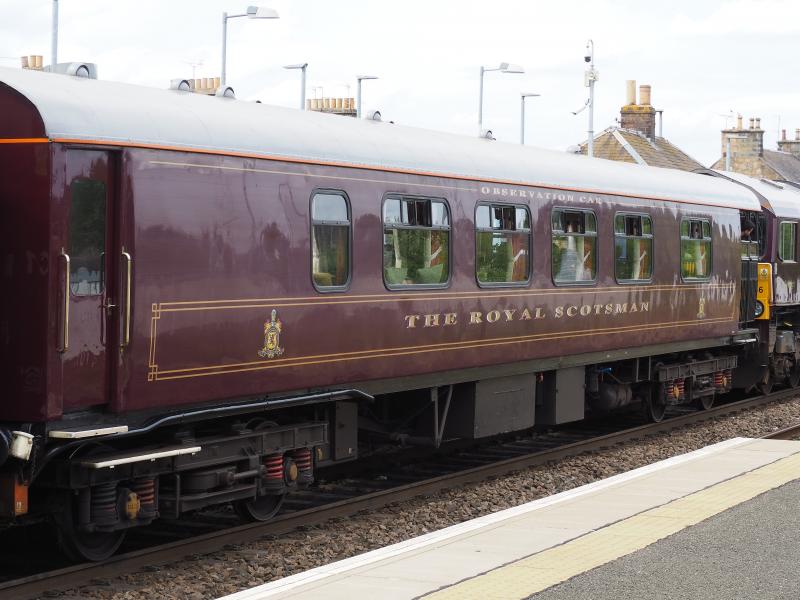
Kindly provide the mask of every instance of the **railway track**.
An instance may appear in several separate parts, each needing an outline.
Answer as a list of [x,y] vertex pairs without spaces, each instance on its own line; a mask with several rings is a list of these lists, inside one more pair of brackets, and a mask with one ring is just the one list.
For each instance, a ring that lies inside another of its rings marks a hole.
[[[123,552],[102,563],[66,566],[0,582],[0,599],[11,598],[18,600],[44,595],[57,595],[58,591],[107,580],[124,574],[197,555],[207,554],[264,537],[280,535],[301,528],[320,524],[331,519],[346,517],[362,511],[378,509],[389,504],[504,475],[515,471],[668,431],[797,396],[799,390],[791,389],[721,405],[708,410],[678,414],[659,423],[629,426],[614,430],[606,423],[587,422],[575,428],[562,428],[544,435],[435,457],[414,467],[413,474],[399,472],[374,479],[353,482],[348,487],[336,483],[319,485],[315,491],[299,495],[287,506],[287,510],[269,522],[230,526],[234,521],[223,513],[207,516],[207,522],[176,522],[176,528],[194,530],[194,534],[161,544],[170,527],[158,526],[150,542],[138,542],[145,547]],[[800,436],[800,424],[762,436],[775,439],[793,439]]]

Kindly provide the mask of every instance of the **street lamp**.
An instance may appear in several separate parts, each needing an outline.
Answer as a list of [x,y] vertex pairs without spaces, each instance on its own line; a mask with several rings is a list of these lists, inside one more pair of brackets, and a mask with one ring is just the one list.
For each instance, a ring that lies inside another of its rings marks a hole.
[[501,73],[516,74],[523,74],[524,70],[521,66],[504,62],[497,67],[480,67],[479,99],[478,114],[478,135],[483,136],[483,90],[484,86],[483,81],[485,72],[494,71],[500,71]]
[[357,76],[357,118],[361,119],[362,113],[362,97],[361,93],[362,83],[363,80],[374,80],[379,78],[376,76],[366,75]]
[[589,39],[586,45],[586,50],[584,58],[585,62],[589,63],[589,67],[585,74],[585,85],[590,89],[588,102],[589,114],[588,137],[587,155],[590,157],[593,156],[593,119],[594,97],[594,84],[599,78],[599,72],[595,70],[594,61],[594,50],[593,41]]
[[243,17],[250,19],[279,19],[278,13],[273,9],[265,7],[249,6],[246,12],[241,14],[230,15],[226,12],[222,12],[222,59],[220,83],[220,87],[226,86],[226,54],[227,32],[227,23],[228,19]]
[[305,111],[306,99],[305,101],[306,93],[306,70],[309,63],[301,63],[299,64],[286,65],[282,68],[291,70],[294,69],[299,69],[301,72],[301,90],[300,109]]
[[520,133],[520,144],[525,145],[525,99],[531,97],[540,97],[541,95],[537,93],[521,93],[521,110]]
[[731,171],[732,166],[731,161],[731,139],[747,139],[748,136],[739,134],[726,134],[726,150],[725,167],[725,171]]

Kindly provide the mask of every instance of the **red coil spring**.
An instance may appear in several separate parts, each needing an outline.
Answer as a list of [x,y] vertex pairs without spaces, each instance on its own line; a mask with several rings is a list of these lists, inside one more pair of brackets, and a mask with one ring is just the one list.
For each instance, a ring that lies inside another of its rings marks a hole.
[[312,468],[312,459],[311,450],[308,448],[302,448],[294,451],[293,456],[296,465],[301,472],[306,471],[310,471]]
[[714,385],[716,390],[720,391],[725,389],[726,385],[726,379],[724,371],[719,371],[714,373]]
[[729,389],[732,385],[733,378],[732,377],[732,369],[727,369],[723,372],[725,372],[727,382],[727,386]]
[[676,398],[681,399],[685,398],[685,379],[677,379],[674,381],[674,385],[677,389],[677,394]]
[[136,493],[141,503],[142,507],[151,506],[155,504],[155,478],[146,478],[133,481],[130,486],[131,491]]
[[281,480],[283,477],[283,456],[280,454],[273,454],[275,455],[270,455],[265,458],[263,463],[266,469],[265,479],[270,480]]

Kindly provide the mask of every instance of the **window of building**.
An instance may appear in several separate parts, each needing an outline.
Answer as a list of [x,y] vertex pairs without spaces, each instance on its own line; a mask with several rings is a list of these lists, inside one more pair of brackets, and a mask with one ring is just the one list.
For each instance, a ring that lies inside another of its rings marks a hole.
[[384,203],[384,238],[383,261],[384,280],[388,287],[393,287],[417,285],[440,286],[446,285],[449,279],[449,255],[450,221],[448,208],[444,201],[426,198],[402,196],[389,196]]
[[69,223],[70,287],[72,294],[78,296],[101,295],[104,290],[104,269],[106,226],[106,187],[103,182],[89,179],[77,179],[71,183],[71,201]]
[[476,209],[476,275],[479,283],[489,285],[524,285],[530,278],[530,215],[527,207],[522,206],[479,204]]
[[701,279],[710,277],[712,268],[712,256],[711,223],[706,219],[682,219],[681,224],[681,274],[684,279]]
[[637,281],[650,280],[652,276],[653,254],[653,234],[650,216],[642,215],[616,214],[615,219],[615,276],[618,281]]
[[350,252],[351,224],[348,198],[341,192],[332,191],[315,193],[312,199],[312,274],[315,287],[323,291],[342,289],[348,285],[350,271]]
[[782,261],[796,261],[797,228],[797,222],[781,222],[780,226],[779,245],[779,255]]
[[556,284],[564,284],[588,282],[595,281],[597,274],[597,230],[595,214],[591,211],[564,209],[554,209],[552,213],[552,269],[553,279]]

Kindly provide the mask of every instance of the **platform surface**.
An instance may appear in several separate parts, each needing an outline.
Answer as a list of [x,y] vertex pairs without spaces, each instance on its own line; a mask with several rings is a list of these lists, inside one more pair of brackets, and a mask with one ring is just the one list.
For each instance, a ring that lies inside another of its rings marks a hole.
[[[729,548],[747,534],[756,535],[758,523],[738,523],[736,515],[760,514],[765,519],[786,512],[758,513],[759,503],[780,502],[794,493],[793,505],[800,508],[800,442],[737,438],[532,502],[227,596],[224,600],[256,600],[272,598],[352,600],[360,598],[403,599],[415,598],[444,599],[601,598],[684,597],[683,593],[671,594],[665,579],[658,583],[659,563],[650,564],[654,579],[633,591],[625,581],[650,558],[646,553],[659,553],[661,566],[673,556],[673,582],[680,586],[683,572],[692,565],[686,553],[668,547],[695,539],[701,529],[708,535],[740,535],[734,540],[712,538],[713,543]],[[744,546],[742,563],[753,556]],[[753,592],[749,597],[778,597]],[[788,576],[787,590],[796,589]],[[630,595],[622,595],[620,590],[631,589]],[[796,576],[796,567],[786,572]],[[731,527],[731,521],[745,529]]]

